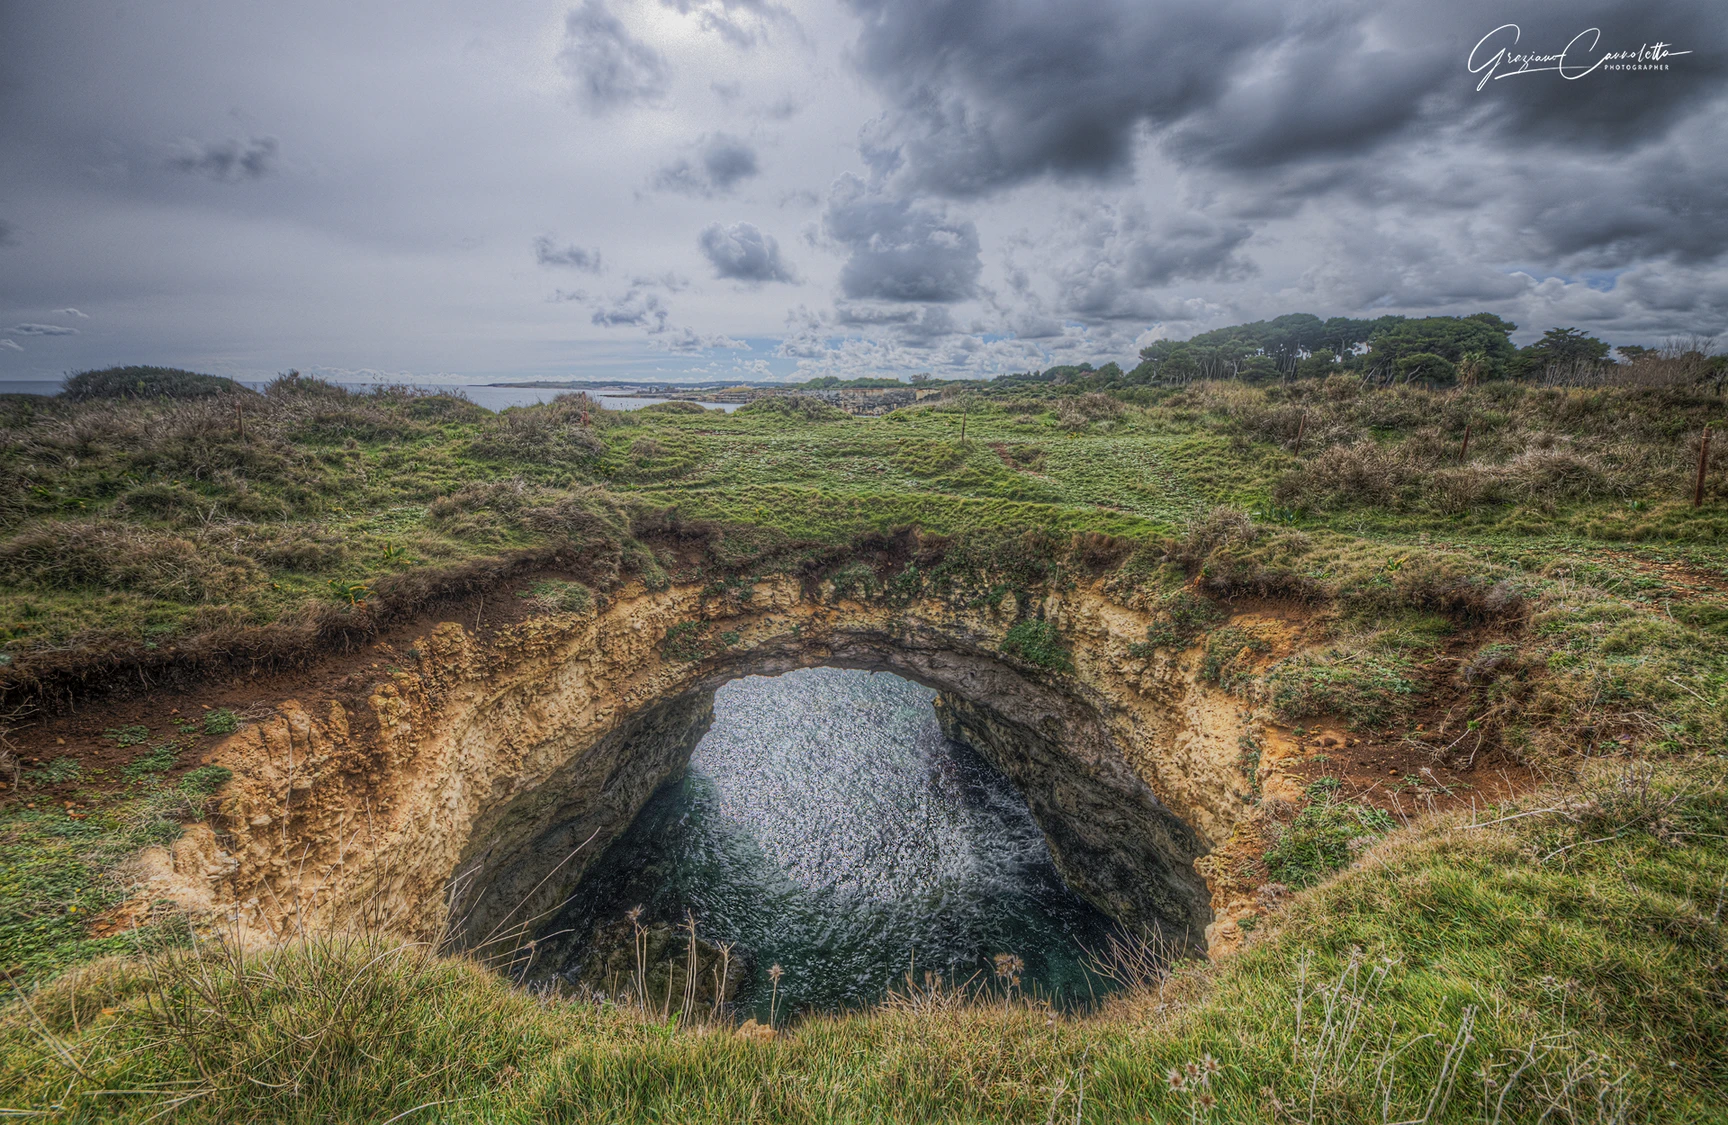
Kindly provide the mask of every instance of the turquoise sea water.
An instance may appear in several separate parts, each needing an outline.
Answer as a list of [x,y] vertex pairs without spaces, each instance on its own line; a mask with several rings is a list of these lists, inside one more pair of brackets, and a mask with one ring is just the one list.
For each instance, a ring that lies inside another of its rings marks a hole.
[[824,668],[736,680],[718,691],[714,726],[695,750],[687,776],[664,786],[583,880],[567,907],[544,927],[554,964],[574,981],[594,930],[641,904],[648,920],[679,923],[689,909],[703,938],[746,950],[750,969],[738,1002],[744,1014],[767,1015],[769,965],[781,964],[780,1011],[828,1010],[876,1001],[908,971],[942,973],[948,980],[991,979],[994,954],[1011,953],[1023,961],[1022,986],[1066,1005],[1085,1001],[1106,986],[1085,970],[1086,950],[1100,947],[1112,923],[1061,883],[1037,824],[1012,786],[974,753],[943,738],[931,706],[934,691],[888,674]]

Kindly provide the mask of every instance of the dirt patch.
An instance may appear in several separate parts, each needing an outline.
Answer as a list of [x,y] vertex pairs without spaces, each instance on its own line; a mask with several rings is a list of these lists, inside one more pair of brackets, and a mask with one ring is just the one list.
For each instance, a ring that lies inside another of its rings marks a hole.
[[[412,667],[419,659],[413,643],[443,622],[455,621],[484,640],[540,612],[517,593],[542,580],[575,580],[568,570],[547,570],[524,575],[485,593],[446,604],[391,627],[370,642],[328,652],[311,667],[154,688],[142,685],[76,704],[61,713],[27,712],[16,719],[8,736],[23,773],[39,769],[59,758],[69,757],[80,765],[77,779],[54,784],[25,781],[16,787],[0,776],[0,800],[56,805],[85,796],[128,790],[130,783],[121,773],[152,745],[176,739],[180,752],[176,765],[158,775],[170,782],[203,763],[222,736],[201,734],[202,719],[213,711],[228,709],[244,722],[264,718],[285,698],[336,700],[357,718],[373,714],[366,703],[376,683],[398,668]],[[130,746],[110,733],[141,727],[148,733]]]

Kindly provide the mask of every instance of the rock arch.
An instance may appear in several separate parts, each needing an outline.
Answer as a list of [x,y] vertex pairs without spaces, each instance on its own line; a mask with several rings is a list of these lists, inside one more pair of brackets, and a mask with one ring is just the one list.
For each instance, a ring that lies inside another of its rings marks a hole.
[[307,928],[374,926],[472,947],[553,905],[662,782],[681,771],[712,715],[713,692],[730,679],[818,665],[885,670],[937,689],[939,715],[949,735],[976,748],[1023,792],[1069,885],[1124,923],[1153,926],[1197,949],[1212,918],[1209,890],[1195,863],[1231,832],[1250,799],[1237,745],[1250,723],[1239,702],[1198,682],[1195,655],[1145,650],[1147,618],[1092,589],[1050,596],[1038,609],[1061,628],[1073,651],[1073,671],[1053,672],[1004,655],[1000,644],[1019,607],[957,606],[928,599],[897,606],[840,600],[787,578],[734,589],[627,590],[602,610],[532,618],[481,643],[458,624],[441,625],[416,643],[413,664],[376,686],[363,706],[281,704],[275,716],[228,739],[216,759],[237,772],[221,806],[226,852],[213,864],[216,898],[232,902],[241,926],[268,934]]

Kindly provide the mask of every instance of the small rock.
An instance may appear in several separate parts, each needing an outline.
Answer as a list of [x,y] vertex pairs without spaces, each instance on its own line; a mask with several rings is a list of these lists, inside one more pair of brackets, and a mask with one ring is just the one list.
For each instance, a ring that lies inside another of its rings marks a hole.
[[272,822],[272,818],[264,814],[258,814],[249,819],[250,826],[257,828],[261,828],[268,827]]

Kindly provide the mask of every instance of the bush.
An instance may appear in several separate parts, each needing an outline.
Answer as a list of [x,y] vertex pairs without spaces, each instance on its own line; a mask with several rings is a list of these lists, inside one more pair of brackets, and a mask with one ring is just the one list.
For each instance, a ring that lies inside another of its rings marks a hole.
[[1319,655],[1303,653],[1285,659],[1272,666],[1266,677],[1266,689],[1281,720],[1292,721],[1319,715],[1341,715],[1354,725],[1380,726],[1409,713],[1418,686],[1410,677],[1410,662],[1405,656],[1333,649]]
[[279,539],[254,549],[253,553],[260,563],[274,569],[312,573],[340,564],[349,557],[347,546],[338,539],[322,537],[312,531],[296,530],[284,530]]
[[1066,672],[1073,670],[1072,659],[1066,647],[1062,644],[1056,627],[1048,621],[1028,619],[1018,622],[1007,631],[1002,644],[1002,651],[1039,667]]
[[605,451],[605,444],[592,430],[605,413],[598,403],[584,395],[561,395],[551,403],[507,409],[484,428],[470,447],[476,455],[490,459],[507,461],[520,460],[550,464],[586,464]]
[[76,374],[67,380],[61,394],[74,402],[121,399],[202,399],[224,394],[239,394],[254,396],[253,392],[229,378],[206,375],[180,369],[150,366],[122,366]]
[[653,404],[640,409],[646,413],[666,414],[670,415],[687,414],[708,414],[708,409],[699,403],[685,400],[672,400],[665,402]]
[[849,416],[843,411],[819,399],[807,395],[791,394],[781,395],[777,394],[759,398],[739,409],[736,413],[744,416],[767,417],[814,422],[826,422],[846,420]]
[[82,587],[131,591],[183,602],[196,602],[238,591],[263,579],[250,559],[200,547],[187,539],[114,521],[92,521],[55,521],[28,528],[0,546],[0,579],[51,591]]
[[197,513],[206,502],[194,492],[178,484],[155,482],[141,485],[128,490],[120,495],[117,504],[129,512],[155,518],[167,518],[187,513]]
[[1155,608],[1155,621],[1148,626],[1146,643],[1153,647],[1183,647],[1222,615],[1222,611],[1205,598],[1196,595],[1185,589],[1179,589],[1166,596]]

